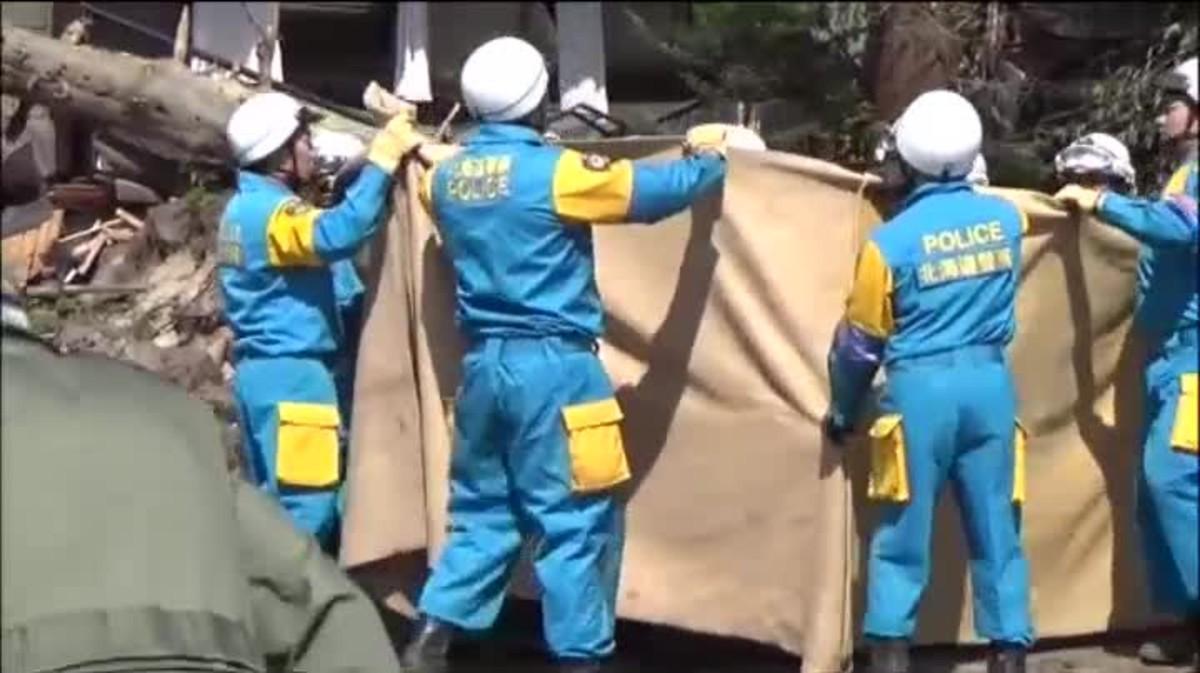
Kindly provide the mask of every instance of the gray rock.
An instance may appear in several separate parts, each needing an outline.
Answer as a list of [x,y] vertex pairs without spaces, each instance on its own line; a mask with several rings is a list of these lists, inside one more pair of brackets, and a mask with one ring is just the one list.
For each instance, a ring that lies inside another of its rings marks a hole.
[[159,241],[172,247],[180,246],[187,242],[190,234],[190,217],[183,199],[171,199],[170,201],[151,207],[148,211],[146,220],[154,238]]

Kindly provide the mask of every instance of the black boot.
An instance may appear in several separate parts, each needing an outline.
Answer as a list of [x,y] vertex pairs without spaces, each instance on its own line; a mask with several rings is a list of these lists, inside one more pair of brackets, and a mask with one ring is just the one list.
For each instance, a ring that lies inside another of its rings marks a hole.
[[993,643],[988,653],[987,673],[1026,673],[1026,651],[1023,646],[1009,643]]
[[891,638],[873,639],[870,645],[870,673],[910,673],[909,650],[907,639]]
[[401,663],[401,668],[404,673],[444,673],[447,669],[447,654],[454,631],[452,626],[425,615],[415,628],[413,636],[405,649]]
[[1149,666],[1177,666],[1196,665],[1196,661],[1200,658],[1200,648],[1197,643],[1197,637],[1194,631],[1190,633],[1175,633],[1162,635],[1144,642],[1139,649],[1138,656],[1140,661]]

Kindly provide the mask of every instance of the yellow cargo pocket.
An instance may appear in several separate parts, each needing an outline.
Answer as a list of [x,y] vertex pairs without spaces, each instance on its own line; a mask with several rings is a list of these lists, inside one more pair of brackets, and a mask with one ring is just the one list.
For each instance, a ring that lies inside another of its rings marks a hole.
[[561,410],[567,432],[573,491],[582,493],[603,490],[623,482],[630,477],[620,426],[623,415],[615,398],[567,406]]
[[283,485],[313,488],[326,488],[336,484],[340,476],[340,455],[338,437],[340,417],[336,405],[326,404],[285,402],[278,405],[278,425],[276,461],[276,474],[278,482]]
[[1028,432],[1020,421],[1016,419],[1014,437],[1014,467],[1012,501],[1017,504],[1024,503],[1026,496],[1026,458],[1028,438]]
[[869,433],[871,440],[871,470],[868,485],[868,496],[872,499],[904,504],[910,498],[905,447],[901,414],[893,414],[879,417],[872,426]]
[[1179,398],[1174,420],[1171,438],[1172,446],[1181,451],[1191,453],[1198,453],[1198,420],[1200,400],[1200,386],[1196,372],[1181,375],[1181,393]]

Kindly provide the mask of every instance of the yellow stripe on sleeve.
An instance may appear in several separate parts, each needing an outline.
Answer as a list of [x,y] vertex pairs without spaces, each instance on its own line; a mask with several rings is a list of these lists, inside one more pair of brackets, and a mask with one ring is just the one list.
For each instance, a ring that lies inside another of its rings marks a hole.
[[1173,173],[1163,190],[1163,196],[1169,196],[1184,193],[1188,179],[1193,168],[1193,164],[1190,161],[1182,166]]
[[299,199],[288,199],[281,203],[272,214],[267,225],[266,239],[268,258],[268,263],[273,267],[304,266],[318,266],[324,263],[314,248],[314,234],[317,219],[324,211],[313,206]]
[[556,164],[553,182],[553,206],[557,215],[568,220],[597,224],[625,222],[628,218],[633,195],[634,177],[634,166],[629,160],[611,160],[600,155],[584,154],[569,149],[563,151]]
[[892,303],[893,278],[891,269],[874,241],[867,241],[860,253],[856,267],[854,284],[847,302],[846,319],[853,325],[877,338],[885,338],[890,335],[894,328],[894,323]]

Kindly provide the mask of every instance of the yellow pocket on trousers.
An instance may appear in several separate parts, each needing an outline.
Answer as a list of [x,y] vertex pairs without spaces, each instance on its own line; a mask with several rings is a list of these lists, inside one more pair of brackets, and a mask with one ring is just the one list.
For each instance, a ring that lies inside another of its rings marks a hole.
[[620,425],[623,415],[615,397],[603,400],[567,406],[561,410],[567,432],[571,472],[572,487],[575,492],[589,492],[603,490],[621,483],[630,478],[630,472],[624,448]]
[[1014,437],[1014,467],[1012,501],[1018,504],[1024,503],[1026,496],[1026,458],[1028,439],[1028,432],[1020,421],[1016,419]]
[[336,405],[328,404],[286,402],[278,404],[278,422],[276,456],[276,477],[280,484],[300,487],[323,488],[336,484],[340,477],[340,455],[338,437],[340,418]]
[[1197,373],[1193,372],[1181,375],[1181,393],[1179,398],[1172,429],[1171,440],[1172,446],[1181,451],[1192,453],[1200,452],[1198,445],[1198,422],[1200,399],[1200,386]]
[[902,418],[898,413],[879,417],[869,430],[871,450],[871,470],[868,485],[868,495],[871,499],[899,503],[908,502],[910,496]]

